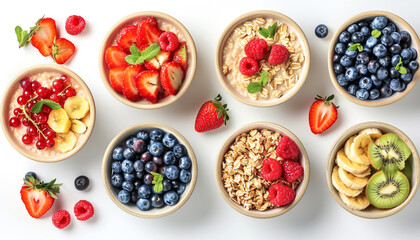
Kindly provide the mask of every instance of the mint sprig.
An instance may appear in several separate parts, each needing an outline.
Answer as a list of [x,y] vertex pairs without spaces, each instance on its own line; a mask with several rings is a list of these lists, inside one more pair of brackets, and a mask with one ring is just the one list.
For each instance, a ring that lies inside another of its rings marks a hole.
[[38,29],[38,25],[40,21],[45,17],[43,16],[36,22],[35,26],[31,27],[29,33],[27,30],[23,30],[20,26],[16,26],[15,29],[15,31],[19,45],[19,49],[20,48],[28,44],[31,38],[35,31],[36,30]]
[[349,48],[349,50],[354,51],[358,50],[359,52],[363,51],[363,46],[359,43],[354,43],[356,44],[352,44]]
[[54,110],[60,109],[61,107],[61,105],[60,104],[49,99],[44,99],[39,101],[29,110],[33,113],[40,113],[42,111],[43,105],[47,105],[49,107]]
[[408,71],[407,70],[403,65],[402,58],[400,57],[399,61],[395,67],[395,69],[399,71],[400,74],[407,74]]
[[377,38],[379,38],[381,36],[382,32],[376,29],[375,29],[371,31],[371,36]]
[[154,177],[152,183],[153,185],[154,183],[154,190],[156,193],[160,193],[163,189],[163,185],[162,183],[163,179],[163,175],[159,174],[160,173],[151,172],[151,173]]
[[260,28],[258,31],[263,37],[268,38],[274,38],[277,28],[277,22],[273,23],[270,27],[269,25],[268,28]]
[[247,90],[249,93],[253,94],[259,92],[268,82],[269,74],[267,71],[263,71],[261,74],[260,80],[256,82],[252,82],[248,85]]
[[145,49],[146,50],[141,51],[134,45],[133,44],[130,48],[130,52],[131,54],[126,56],[125,59],[126,62],[133,65],[140,64],[144,63],[144,61],[150,60],[158,54],[160,50],[160,48],[159,44],[152,44]]

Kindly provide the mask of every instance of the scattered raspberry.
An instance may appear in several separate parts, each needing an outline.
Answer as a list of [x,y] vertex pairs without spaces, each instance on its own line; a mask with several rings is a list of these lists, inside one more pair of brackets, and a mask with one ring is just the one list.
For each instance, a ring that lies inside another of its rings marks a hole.
[[302,176],[304,171],[302,166],[297,162],[289,160],[287,160],[283,162],[283,168],[284,178],[287,182],[291,183],[295,181],[297,179]]
[[66,21],[65,28],[68,34],[73,35],[77,35],[81,33],[85,27],[85,21],[82,16],[73,15],[71,16],[69,16]]
[[245,57],[241,59],[239,63],[239,68],[240,72],[244,75],[251,76],[258,72],[259,68],[258,62],[254,59],[249,57]]
[[298,157],[299,153],[299,149],[295,142],[287,136],[283,136],[280,140],[276,149],[277,156],[278,156],[284,159],[294,159]]
[[268,158],[263,161],[261,172],[261,175],[265,180],[270,181],[274,181],[280,178],[282,174],[282,167],[280,162],[275,159],[271,158]]
[[288,57],[289,57],[289,53],[287,49],[287,48],[282,45],[278,44],[271,46],[271,51],[268,59],[269,63],[273,65],[281,64],[287,61]]
[[281,184],[282,183],[278,183],[270,186],[269,191],[269,199],[271,203],[275,205],[282,206],[286,205],[292,202],[295,198],[295,191],[291,188],[288,186]]
[[83,221],[87,220],[93,216],[94,214],[94,209],[91,203],[85,200],[81,200],[75,204],[74,209],[74,213],[77,219],[81,221]]
[[263,59],[267,52],[267,50],[268,46],[266,41],[265,40],[256,38],[256,39],[251,40],[250,42],[246,44],[244,50],[247,56],[252,58],[256,60],[260,60]]
[[163,32],[159,37],[159,44],[162,50],[169,51],[173,51],[177,49],[179,45],[179,42],[177,37],[174,33],[170,32]]
[[57,228],[62,229],[68,226],[70,223],[71,218],[69,212],[65,210],[59,210],[53,214],[52,219],[53,224],[57,227]]

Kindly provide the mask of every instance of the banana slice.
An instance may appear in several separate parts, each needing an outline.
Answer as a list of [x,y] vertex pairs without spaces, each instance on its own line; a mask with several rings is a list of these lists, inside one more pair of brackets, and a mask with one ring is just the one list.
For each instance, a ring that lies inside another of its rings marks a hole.
[[82,134],[83,133],[87,130],[87,126],[81,121],[76,119],[73,119],[71,124],[71,130],[74,132]]
[[338,170],[338,174],[341,181],[348,187],[354,189],[362,189],[367,185],[368,179],[369,178],[363,177],[357,177],[350,173],[346,171],[342,168],[340,167]]
[[64,105],[64,109],[67,113],[70,118],[75,119],[80,119],[86,116],[90,109],[88,101],[83,97],[79,96],[72,96],[74,97],[69,97],[66,101]]
[[343,148],[337,153],[336,158],[336,162],[338,166],[351,173],[356,174],[360,174],[366,171],[369,167],[369,165],[365,165],[359,164],[353,162],[347,158],[344,152],[344,150]]
[[369,167],[366,171],[358,174],[359,173],[352,173],[354,176],[362,178],[365,177],[369,176],[371,173],[371,168]]
[[357,197],[350,197],[345,195],[340,192],[339,191],[339,195],[340,197],[347,206],[354,210],[363,210],[367,208],[370,204],[370,202],[364,193],[359,194]]
[[368,149],[369,145],[372,140],[369,135],[364,134],[356,136],[352,145],[351,143],[349,159],[356,163],[366,165],[370,165],[370,162],[368,154]]
[[350,148],[352,143],[353,143],[356,136],[353,136],[349,138],[346,142],[344,148],[345,153],[348,158],[349,158],[350,154],[351,156],[351,152]]
[[359,135],[361,135],[365,134],[370,136],[372,140],[373,139],[376,139],[382,136],[382,133],[380,129],[376,128],[368,128],[361,130],[359,133]]
[[69,131],[65,133],[57,133],[56,138],[54,138],[55,142],[55,148],[61,152],[64,153],[68,152],[72,150],[73,150],[76,145],[77,141],[77,137],[75,135],[72,131]]
[[60,109],[52,110],[49,115],[47,122],[48,124],[51,128],[53,130],[57,133],[63,133],[68,132],[71,126],[71,122],[65,110],[61,108]]
[[353,189],[348,187],[343,183],[339,177],[338,172],[338,166],[335,166],[333,170],[332,177],[332,183],[339,193],[340,192],[346,195],[346,196],[353,197],[357,196],[364,190],[362,189]]

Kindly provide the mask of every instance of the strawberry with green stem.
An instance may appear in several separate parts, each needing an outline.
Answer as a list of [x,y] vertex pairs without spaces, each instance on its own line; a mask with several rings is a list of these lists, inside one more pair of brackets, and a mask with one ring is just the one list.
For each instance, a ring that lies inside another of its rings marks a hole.
[[220,94],[212,101],[208,101],[203,104],[200,109],[197,115],[195,123],[195,130],[198,132],[204,132],[216,129],[225,124],[229,120],[229,116],[227,114],[228,109],[227,108],[227,104],[222,104],[221,102],[222,98]]

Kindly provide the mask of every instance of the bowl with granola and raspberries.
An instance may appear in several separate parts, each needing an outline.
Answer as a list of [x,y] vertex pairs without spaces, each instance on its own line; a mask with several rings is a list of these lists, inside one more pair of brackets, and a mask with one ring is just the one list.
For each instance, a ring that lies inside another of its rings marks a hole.
[[285,128],[277,124],[266,122],[256,122],[245,125],[233,133],[227,138],[218,154],[215,173],[217,185],[224,200],[235,210],[247,216],[258,218],[270,218],[284,214],[295,206],[303,196],[308,185],[310,172],[308,156],[303,145],[295,135]]
[[280,13],[274,11],[260,10],[247,13],[240,16],[231,22],[222,34],[216,49],[216,70],[220,81],[227,91],[238,100],[251,106],[264,107],[274,106],[287,101],[297,93],[303,85],[308,75],[310,64],[310,50],[308,42],[304,33],[298,25],[290,18]]

